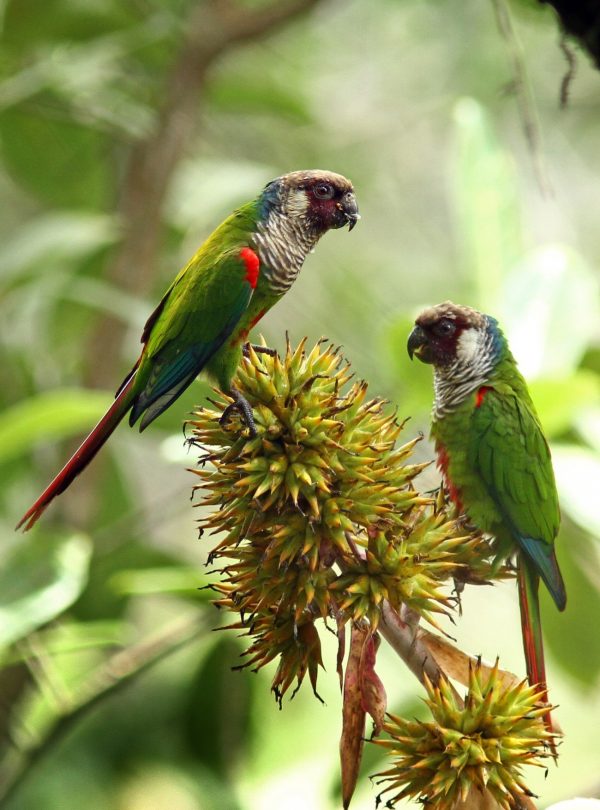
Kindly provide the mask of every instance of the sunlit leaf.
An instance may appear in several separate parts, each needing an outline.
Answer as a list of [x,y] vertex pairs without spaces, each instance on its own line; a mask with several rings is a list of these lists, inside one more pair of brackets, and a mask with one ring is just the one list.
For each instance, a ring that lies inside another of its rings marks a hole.
[[107,312],[140,331],[153,307],[151,303],[129,294],[120,288],[104,280],[84,277],[77,277],[72,280],[62,293],[63,298],[73,301],[103,312]]
[[514,268],[508,276],[495,311],[501,319],[512,349],[524,374],[529,377],[546,375],[566,376],[576,368],[596,332],[600,315],[599,292],[597,271],[591,269],[579,254],[564,245],[546,245],[529,252]]
[[600,402],[600,378],[593,372],[583,369],[567,377],[547,377],[535,379],[530,383],[530,391],[545,431],[548,436],[557,435],[567,430],[577,418],[578,411],[583,409],[587,403]]
[[27,270],[32,270],[37,274],[46,273],[50,262],[62,262],[84,257],[115,240],[117,233],[114,220],[108,215],[75,211],[55,212],[40,216],[28,223],[22,225],[14,237],[0,245],[0,274],[5,281]]
[[79,389],[61,389],[36,395],[13,406],[0,414],[0,464],[32,449],[37,443],[50,439],[59,439],[77,435],[93,427],[109,406],[113,396],[103,391]]
[[75,601],[85,586],[92,545],[86,536],[75,535],[54,544],[41,545],[36,535],[30,535],[9,554],[0,571],[0,647],[10,644],[59,615]]
[[181,567],[171,566],[145,569],[132,569],[120,571],[112,576],[109,583],[116,592],[123,594],[180,593],[198,598],[211,599],[209,592],[200,590],[212,581],[206,574],[194,567]]
[[600,615],[600,559],[597,546],[587,533],[581,531],[565,521],[557,541],[557,554],[567,590],[567,608],[560,614],[545,589],[541,588],[544,636],[550,650],[555,654],[557,664],[581,684],[591,689],[596,686],[600,669],[600,634],[595,632],[592,617]]
[[493,312],[498,300],[504,276],[522,250],[522,239],[516,170],[510,153],[501,147],[483,107],[473,98],[464,98],[457,102],[454,111],[456,139],[454,175],[451,190],[456,204],[458,233],[467,270],[475,285],[477,307],[487,312]]
[[575,425],[578,433],[596,452],[600,453],[600,405],[593,405],[584,408],[575,418]]
[[600,511],[598,507],[598,497],[600,477],[600,459],[597,454],[588,449],[574,445],[561,445],[552,446],[553,462],[562,506],[572,518],[577,523],[586,531],[600,538]]
[[165,213],[168,220],[179,227],[186,229],[193,228],[195,233],[202,227],[212,228],[218,224],[218,218],[223,217],[238,205],[257,196],[260,190],[277,172],[263,165],[246,162],[226,162],[213,159],[209,161],[197,159],[183,161],[174,177],[167,203]]
[[[83,650],[94,649],[102,647],[122,645],[126,641],[128,628],[125,623],[116,621],[106,621],[72,622],[62,621],[56,625],[39,631],[39,641],[45,652],[51,656],[77,653]],[[10,649],[3,659],[3,664],[14,664],[24,659],[24,651],[18,647]]]

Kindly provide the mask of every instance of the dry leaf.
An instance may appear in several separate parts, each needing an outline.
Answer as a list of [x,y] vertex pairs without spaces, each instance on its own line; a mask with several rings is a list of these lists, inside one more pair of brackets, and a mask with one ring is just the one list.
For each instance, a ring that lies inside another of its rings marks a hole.
[[375,671],[376,653],[379,643],[379,637],[371,633],[364,643],[360,665],[360,684],[363,707],[373,719],[374,727],[372,736],[378,736],[384,723],[387,706],[387,697],[383,683]]
[[[447,677],[455,680],[466,686],[469,686],[469,664],[474,665],[480,660],[465,653],[445,639],[422,628],[418,632],[419,640],[428,650],[438,667],[444,672]],[[498,670],[498,678],[501,684],[506,688],[514,686],[522,680],[512,673],[502,670]],[[481,662],[481,668],[482,674],[488,677],[493,667]]]
[[343,696],[343,720],[340,750],[343,808],[346,810],[349,806],[357,781],[363,749],[366,712],[363,706],[362,695],[360,685],[360,668],[362,652],[370,630],[365,626],[352,625],[350,636],[350,650],[345,672]]

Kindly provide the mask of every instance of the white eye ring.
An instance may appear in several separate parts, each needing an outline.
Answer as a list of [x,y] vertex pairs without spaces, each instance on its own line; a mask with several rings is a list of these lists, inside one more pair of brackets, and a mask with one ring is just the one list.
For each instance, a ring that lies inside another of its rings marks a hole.
[[315,186],[313,190],[316,197],[320,199],[331,199],[334,194],[334,189],[330,184],[326,183],[320,183]]

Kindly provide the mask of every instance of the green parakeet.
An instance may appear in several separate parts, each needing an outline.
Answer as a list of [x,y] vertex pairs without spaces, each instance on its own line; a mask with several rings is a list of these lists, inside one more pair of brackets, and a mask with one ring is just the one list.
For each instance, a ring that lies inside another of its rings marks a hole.
[[[408,339],[408,353],[433,366],[435,395],[431,430],[440,469],[450,496],[477,528],[493,536],[499,561],[516,553],[523,642],[529,683],[547,689],[538,595],[539,578],[543,580],[559,610],[565,610],[566,592],[555,554],[554,545],[560,522],[558,499],[549,448],[525,382],[496,320],[473,309],[446,302],[421,312]],[[550,714],[544,720],[551,731]]]
[[20,520],[17,527],[31,528],[54,497],[65,490],[92,459],[127,413],[132,426],[139,418],[141,431],[175,401],[202,370],[233,399],[232,405],[241,411],[251,433],[256,432],[250,405],[231,384],[250,330],[291,287],[309,253],[326,231],[348,225],[351,230],[360,218],[352,185],[345,177],[328,171],[306,170],[289,173],[270,182],[256,198],[233,212],[208,238],[178,275],[145,325],[142,336],[143,349],[137,362],[118,390],[113,404],[64,467]]

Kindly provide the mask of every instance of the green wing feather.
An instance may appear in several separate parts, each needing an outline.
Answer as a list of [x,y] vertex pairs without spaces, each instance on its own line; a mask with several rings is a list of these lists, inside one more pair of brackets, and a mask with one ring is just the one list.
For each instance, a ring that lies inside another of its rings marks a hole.
[[508,389],[500,391],[492,387],[487,390],[479,407],[475,407],[472,413],[468,456],[469,464],[479,475],[516,541],[532,562],[549,589],[559,608],[565,607],[565,589],[554,553],[553,544],[559,528],[560,518],[557,494],[549,448],[532,404]]
[[253,289],[246,277],[246,267],[240,255],[240,244],[223,251],[215,257],[214,252],[200,251],[177,277],[148,321],[143,334],[145,345],[138,367],[134,372],[136,377],[136,396],[130,417],[131,425],[145,412],[140,429],[144,428],[176,399],[195,378],[209,360],[232,333],[247,309],[253,294]]

